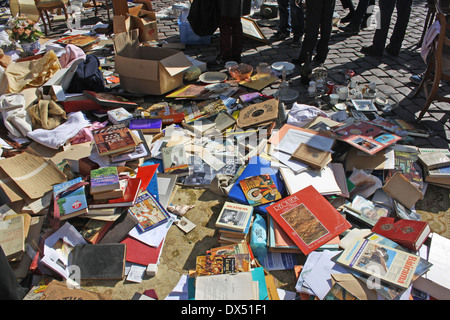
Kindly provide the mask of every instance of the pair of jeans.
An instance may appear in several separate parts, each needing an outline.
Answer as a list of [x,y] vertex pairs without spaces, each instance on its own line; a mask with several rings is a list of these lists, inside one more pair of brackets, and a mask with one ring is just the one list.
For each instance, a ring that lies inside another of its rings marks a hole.
[[392,15],[395,7],[397,9],[397,18],[389,43],[391,51],[395,52],[399,52],[403,42],[410,16],[412,4],[412,0],[379,0],[379,5],[380,13],[379,22],[373,38],[373,45],[376,50],[384,50],[386,43]]
[[355,29],[360,29],[364,21],[364,19],[368,19],[371,15],[373,11],[371,7],[375,5],[375,0],[360,0],[356,9],[354,12],[351,22],[350,21],[349,26]]
[[303,8],[301,4],[297,5],[294,0],[277,0],[279,15],[279,32],[286,34],[290,34],[292,31],[294,39],[300,39],[303,34],[304,28],[304,13]]
[[[298,60],[303,63],[305,62],[308,55],[312,56],[314,49],[316,49],[316,55],[314,59],[321,64],[325,61],[329,51],[329,42],[331,37],[334,11],[335,5],[335,0],[306,0],[306,31],[301,50]],[[318,41],[319,35],[320,33],[320,38]]]

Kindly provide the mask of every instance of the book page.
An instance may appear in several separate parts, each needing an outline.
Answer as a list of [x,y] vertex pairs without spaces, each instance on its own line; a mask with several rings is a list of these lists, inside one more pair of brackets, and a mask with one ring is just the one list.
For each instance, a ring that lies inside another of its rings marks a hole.
[[226,274],[207,276],[197,277],[196,281],[195,300],[252,300],[254,296],[253,282],[251,272],[241,272],[234,274]]

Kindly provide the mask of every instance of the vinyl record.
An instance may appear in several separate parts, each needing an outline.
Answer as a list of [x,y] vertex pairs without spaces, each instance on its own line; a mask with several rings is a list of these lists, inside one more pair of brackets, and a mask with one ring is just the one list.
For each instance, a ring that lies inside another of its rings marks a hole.
[[278,100],[274,99],[271,99],[266,101],[250,105],[242,109],[239,114],[237,121],[237,126],[241,128],[245,128],[276,120],[278,117]]

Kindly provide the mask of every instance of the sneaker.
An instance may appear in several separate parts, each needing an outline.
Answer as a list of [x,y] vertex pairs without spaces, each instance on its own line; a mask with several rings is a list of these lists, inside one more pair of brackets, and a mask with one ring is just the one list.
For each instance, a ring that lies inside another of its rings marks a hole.
[[362,47],[361,49],[361,53],[366,54],[364,55],[380,57],[384,54],[381,52],[377,51],[373,45],[372,45],[368,47]]
[[421,83],[423,76],[423,74],[416,74],[418,75],[413,75],[410,77],[410,81],[415,84],[419,85]]
[[282,32],[278,31],[269,39],[276,41],[283,40],[289,37],[289,34],[287,33]]

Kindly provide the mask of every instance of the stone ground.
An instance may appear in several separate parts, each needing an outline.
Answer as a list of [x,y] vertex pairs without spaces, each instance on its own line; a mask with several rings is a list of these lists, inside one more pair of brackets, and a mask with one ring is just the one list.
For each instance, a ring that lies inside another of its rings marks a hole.
[[[371,27],[365,29],[358,34],[349,36],[335,30],[331,38],[329,55],[325,63],[328,73],[328,78],[338,84],[343,84],[345,71],[350,68],[355,71],[355,75],[361,84],[376,83],[378,91],[381,95],[390,96],[396,99],[400,103],[392,109],[392,113],[414,124],[425,100],[422,94],[416,97],[412,97],[417,86],[409,81],[411,75],[423,72],[426,66],[420,55],[420,41],[427,12],[426,0],[413,0],[413,7],[407,31],[401,53],[396,57],[386,54],[380,58],[363,56],[360,52],[361,46],[370,46],[376,25],[373,18]],[[266,62],[270,64],[278,61],[289,61],[298,56],[300,48],[291,47],[288,40],[266,43],[245,37],[242,62],[247,63],[256,68],[259,62]],[[440,147],[448,148],[449,129],[448,114],[449,106],[446,102],[432,105],[420,123],[431,133],[429,138],[416,138],[412,144],[419,146]],[[217,30],[209,45],[187,45],[184,53],[202,60],[208,60],[213,58],[217,55],[219,46],[219,34]],[[180,37],[177,19],[170,18],[158,19],[159,39],[168,42],[180,42]],[[291,87],[300,93],[298,101],[307,103],[306,88],[300,81],[300,67],[296,67],[294,73],[289,77]],[[87,13],[83,24],[90,24],[99,21],[108,22],[105,7],[99,9],[99,18],[93,17],[93,11]],[[178,2],[168,0],[152,0],[153,11],[159,12]],[[276,25],[269,27],[260,27],[267,39],[276,32],[277,18],[271,20]],[[66,30],[63,23],[56,24],[49,36],[56,37]],[[275,83],[270,87],[265,88],[263,93],[270,94],[277,90],[279,83]],[[346,13],[338,0],[336,6],[336,12],[342,18]],[[441,89],[450,92],[450,88],[446,84],[442,84]],[[395,19],[394,11],[391,26],[393,26]],[[151,100],[163,97],[147,97]],[[254,16],[257,21],[261,18]]]

